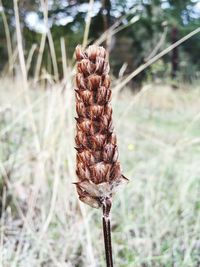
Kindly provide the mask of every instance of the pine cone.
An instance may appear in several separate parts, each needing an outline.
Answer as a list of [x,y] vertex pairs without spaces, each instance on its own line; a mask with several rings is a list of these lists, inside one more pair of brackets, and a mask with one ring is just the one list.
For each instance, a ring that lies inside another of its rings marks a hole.
[[111,199],[116,186],[127,180],[122,174],[119,161],[118,160],[118,151],[116,137],[115,133],[113,132],[112,115],[112,109],[110,105],[111,96],[109,70],[109,64],[106,58],[106,52],[104,48],[93,45],[91,45],[84,52],[79,45],[76,49],[77,69],[76,82],[77,86],[76,93],[76,109],[78,117],[76,118],[77,124],[77,133],[75,138],[77,154],[77,159],[76,173],[78,177],[78,182],[76,184],[79,199],[90,206],[97,208],[101,207],[103,203],[106,199]]

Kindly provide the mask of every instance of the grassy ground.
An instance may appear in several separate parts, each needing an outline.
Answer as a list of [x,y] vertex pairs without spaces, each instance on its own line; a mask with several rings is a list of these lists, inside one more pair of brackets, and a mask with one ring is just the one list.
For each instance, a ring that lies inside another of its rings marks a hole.
[[[25,94],[20,80],[1,79],[0,102],[0,143],[1,237],[0,266],[5,267],[76,267],[105,267],[103,242],[101,226],[101,211],[92,209],[79,202],[73,183],[76,179],[74,172],[75,159],[74,142],[74,100],[73,87],[68,80],[67,87],[51,84],[47,90],[34,88]],[[200,162],[199,158],[200,148],[200,90],[196,87],[172,91],[168,85],[147,85],[135,96],[128,92],[120,94],[113,90],[113,98],[114,120],[119,142],[120,158],[125,175],[131,181],[115,195],[112,215],[113,249],[115,266],[126,267],[200,267],[200,240],[199,236],[200,222]]]

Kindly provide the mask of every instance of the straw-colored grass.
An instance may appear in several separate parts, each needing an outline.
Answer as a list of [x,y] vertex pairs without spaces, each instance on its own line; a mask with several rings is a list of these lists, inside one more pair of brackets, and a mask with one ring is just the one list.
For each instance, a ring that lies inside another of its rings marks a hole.
[[[62,84],[52,84],[46,88],[34,88],[29,81],[28,99],[27,103],[27,91],[23,92],[21,80],[1,79],[0,102],[0,179],[1,189],[3,182],[1,227],[0,246],[0,267],[37,267],[41,266],[58,267],[103,267],[105,263],[102,248],[101,211],[90,208],[79,202],[73,183],[76,179],[74,172],[75,168],[74,133],[74,93],[71,78],[73,73],[69,72],[66,87]],[[199,239],[200,219],[200,166],[199,162],[200,144],[200,92],[196,87],[173,91],[167,86],[150,84],[145,86],[136,96],[127,91],[121,94],[113,87],[113,97],[114,123],[118,136],[120,159],[125,175],[131,182],[117,194],[113,206],[112,219],[115,266],[126,267],[191,267],[198,267],[200,263],[200,243]]]
[[[11,75],[14,66],[20,67],[22,78],[0,78],[0,245],[0,267],[105,267],[101,226],[100,211],[90,208],[79,202],[73,182],[77,180],[75,176],[74,121],[74,86],[73,82],[74,72],[70,70],[67,62],[64,39],[61,38],[62,64],[65,82],[59,83],[55,51],[50,29],[42,35],[35,67],[34,82],[27,80],[28,74],[36,48],[34,43],[27,59],[24,54],[17,0],[14,0],[14,8],[17,44],[12,44],[5,14],[2,13],[9,55],[8,68]],[[184,86],[183,90],[173,91],[167,86],[150,84],[145,86],[136,96],[127,91],[119,92],[131,79],[158,59],[200,31],[198,28],[162,51],[121,80],[114,81],[113,96],[114,123],[118,137],[120,157],[124,175],[130,179],[130,183],[116,194],[112,212],[114,266],[129,267],[200,267],[200,241],[199,237],[200,221],[200,166],[199,162],[200,144],[200,93],[198,88]],[[46,38],[49,42],[53,71],[52,76],[44,72],[41,76],[41,66]],[[99,44],[123,29],[117,22],[95,42]],[[91,19],[89,10],[85,30],[83,44],[87,44]],[[40,0],[44,16],[44,24],[48,25],[48,11],[46,1]],[[43,78],[48,85],[44,88],[38,85],[39,80],[43,85]],[[92,7],[93,0],[89,3]],[[126,27],[136,22],[137,19]]]

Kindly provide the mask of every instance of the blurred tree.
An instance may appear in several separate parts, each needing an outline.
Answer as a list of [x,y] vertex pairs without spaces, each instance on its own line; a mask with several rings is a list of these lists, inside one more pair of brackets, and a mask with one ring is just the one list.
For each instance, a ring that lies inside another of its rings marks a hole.
[[[125,62],[127,66],[125,73],[129,73],[151,57],[151,56],[171,43],[171,29],[176,26],[178,33],[176,38],[180,38],[200,25],[199,15],[194,10],[194,5],[198,2],[194,0],[133,0],[129,1],[125,0],[95,0],[89,37],[90,43],[99,37],[120,18],[120,27],[124,29],[116,34],[112,39],[112,45],[111,62],[116,76]],[[60,76],[62,77],[60,39],[60,37],[64,37],[66,44],[66,48],[69,58],[72,56],[75,45],[82,42],[84,31],[86,17],[89,5],[87,0],[70,0],[66,1],[60,0],[55,0],[48,3],[48,12],[49,24],[53,39],[57,58]],[[38,24],[42,24],[43,16],[43,11],[41,6],[41,2],[46,0],[19,0],[19,6],[24,38],[25,55],[27,55],[31,48],[33,43],[37,43],[39,48],[41,33],[37,31],[39,25],[32,25],[26,21],[31,13],[37,17]],[[182,71],[182,62],[185,58],[198,69],[200,65],[197,53],[200,49],[200,43],[197,35],[189,41],[185,43],[179,48],[180,52],[179,61],[180,65],[179,72]],[[6,14],[11,34],[15,32],[14,21],[13,1],[1,0]],[[7,59],[4,27],[0,27],[0,54],[4,55],[1,59],[0,69],[2,69]],[[49,56],[50,52],[47,38],[43,58],[42,66],[47,69],[47,65],[52,64]],[[133,81],[139,81],[143,80],[145,76],[145,72]],[[170,56],[167,56],[162,59],[167,65],[170,61]],[[139,19],[136,23],[132,23],[137,16]],[[0,25],[3,25],[2,17],[0,17]],[[32,63],[31,73],[33,73],[34,67]],[[51,67],[48,67],[48,71],[51,71]],[[14,40],[13,41],[13,47],[15,47]],[[33,63],[36,61],[34,57]]]

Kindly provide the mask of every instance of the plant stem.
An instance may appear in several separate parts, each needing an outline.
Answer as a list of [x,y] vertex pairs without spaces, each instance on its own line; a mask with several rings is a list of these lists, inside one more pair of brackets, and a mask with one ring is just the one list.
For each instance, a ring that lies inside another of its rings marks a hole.
[[111,199],[107,198],[103,204],[103,227],[104,241],[105,249],[106,261],[107,267],[113,267],[112,250],[111,232],[110,223],[110,217],[111,203]]

